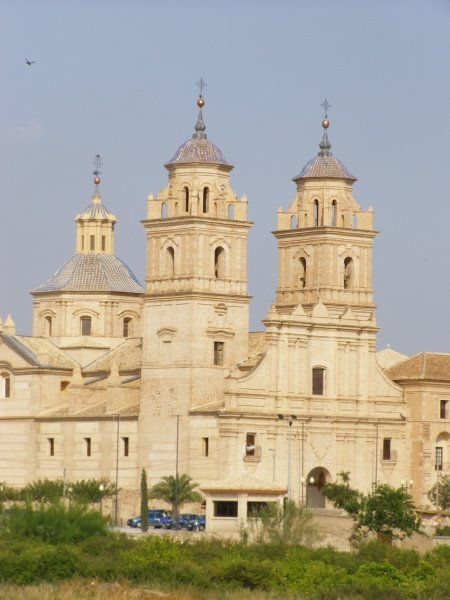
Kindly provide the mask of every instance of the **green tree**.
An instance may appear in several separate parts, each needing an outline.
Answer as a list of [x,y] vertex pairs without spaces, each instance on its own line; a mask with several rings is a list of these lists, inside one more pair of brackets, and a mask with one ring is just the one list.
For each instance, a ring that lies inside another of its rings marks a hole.
[[28,484],[23,488],[20,491],[19,495],[21,499],[28,501],[34,501],[46,503],[53,503],[59,501],[63,495],[64,484],[62,479],[53,480],[45,479],[37,480]]
[[322,490],[323,495],[327,498],[338,508],[342,508],[352,515],[357,513],[360,508],[363,495],[357,490],[350,487],[350,472],[345,472],[343,471],[337,474],[338,481],[331,483],[326,483]]
[[[77,502],[88,504],[92,504],[99,503],[103,498],[112,497],[115,493],[115,484],[106,478],[96,479],[80,480],[67,485],[67,489],[71,490],[70,494],[72,499]],[[100,485],[103,485],[103,490],[100,489]]]
[[438,482],[430,489],[428,493],[428,497],[433,504],[437,507],[443,510],[450,510],[450,475],[446,475],[439,478]]
[[320,528],[314,520],[312,512],[304,507],[299,507],[292,501],[288,501],[282,506],[275,502],[270,502],[247,520],[247,526],[240,531],[242,542],[247,540],[260,544],[270,544],[282,546],[293,546],[302,545],[312,547],[323,538]]
[[359,529],[364,528],[377,534],[379,540],[391,544],[393,539],[402,539],[410,536],[415,532],[419,531],[422,522],[416,512],[412,498],[404,488],[394,488],[387,484],[378,484],[372,493],[363,498],[360,509],[357,514],[357,525]]
[[186,503],[193,503],[202,502],[203,498],[197,490],[198,484],[193,482],[191,477],[186,474],[181,474],[176,476],[166,476],[162,478],[160,482],[153,486],[150,491],[150,497],[154,499],[159,499],[164,501],[171,505],[173,517],[176,524],[179,514],[179,510],[182,505]]
[[140,488],[141,492],[141,507],[140,511],[141,519],[141,530],[145,533],[148,529],[148,493],[147,478],[145,469],[142,469],[141,476],[141,484]]

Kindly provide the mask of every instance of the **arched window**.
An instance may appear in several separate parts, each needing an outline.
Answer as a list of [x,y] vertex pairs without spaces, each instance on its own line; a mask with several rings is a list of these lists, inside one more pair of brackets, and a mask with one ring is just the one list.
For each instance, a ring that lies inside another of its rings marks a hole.
[[229,204],[228,207],[228,219],[233,220],[234,220],[234,206],[231,204]]
[[306,263],[306,259],[302,256],[299,260],[299,287],[303,289],[306,285],[307,267]]
[[314,202],[313,217],[314,226],[319,226],[319,204],[318,200],[315,200]]
[[168,217],[168,206],[166,202],[163,202],[161,206],[161,218],[164,219]]
[[354,273],[353,260],[351,257],[347,257],[344,261],[344,289],[350,289],[353,285],[353,275]]
[[0,376],[0,397],[3,398],[10,398],[11,392],[11,379],[9,373],[2,373]]
[[225,250],[221,247],[216,247],[214,255],[214,272],[216,278],[223,278],[225,273]]
[[334,200],[332,201],[331,210],[331,226],[337,226],[337,204],[336,200]]
[[48,336],[51,336],[52,334],[52,317],[50,316],[46,316],[45,319],[46,333],[44,333]]
[[438,435],[436,439],[435,454],[435,470],[440,471],[444,470],[448,470],[449,466],[450,438],[450,433],[444,432]]
[[84,336],[90,336],[92,333],[92,318],[88,316],[82,316],[80,319],[81,331],[81,335]]
[[203,213],[205,213],[209,212],[209,188],[207,187],[206,186],[203,190]]
[[184,187],[185,197],[185,211],[188,212],[189,212],[189,190],[187,186]]
[[175,253],[174,248],[169,246],[167,249],[166,254],[166,263],[167,275],[170,277],[174,275],[175,273]]
[[292,229],[296,229],[297,227],[297,217],[294,215],[292,215],[290,219],[290,228]]
[[325,369],[322,367],[314,367],[312,370],[312,395],[324,395],[325,373]]
[[127,317],[123,319],[123,337],[130,337],[132,333],[132,319],[133,318]]

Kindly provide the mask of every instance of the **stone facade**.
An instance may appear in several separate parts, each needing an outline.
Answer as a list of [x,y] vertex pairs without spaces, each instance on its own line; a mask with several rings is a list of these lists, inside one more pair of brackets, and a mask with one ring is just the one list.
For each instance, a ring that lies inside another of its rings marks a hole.
[[147,236],[147,264],[145,290],[130,271],[114,254],[115,217],[104,206],[98,190],[99,178],[91,204],[76,217],[76,253],[45,283],[34,290],[33,336],[18,336],[10,316],[0,328],[0,479],[17,486],[42,477],[75,479],[105,476],[120,482],[122,517],[137,510],[140,470],[146,469],[151,484],[176,470],[190,474],[205,490],[209,526],[218,529],[237,524],[256,503],[288,496],[299,503],[317,507],[327,506],[320,489],[341,471],[350,471],[352,484],[367,493],[375,482],[412,485],[416,502],[427,504],[426,491],[434,482],[436,457],[440,452],[442,472],[449,470],[450,356],[429,354],[410,358],[388,349],[376,354],[377,329],[372,281],[372,252],[375,235],[373,209],[363,210],[354,196],[355,177],[332,155],[325,118],[320,151],[294,179],[297,194],[288,209],[278,211],[278,286],[261,333],[249,333],[249,297],[247,289],[247,237],[251,225],[247,217],[247,198],[237,198],[230,181],[232,166],[205,134],[202,97],[194,134],[166,165],[169,182],[159,194],[148,198],[146,219],[142,222]]

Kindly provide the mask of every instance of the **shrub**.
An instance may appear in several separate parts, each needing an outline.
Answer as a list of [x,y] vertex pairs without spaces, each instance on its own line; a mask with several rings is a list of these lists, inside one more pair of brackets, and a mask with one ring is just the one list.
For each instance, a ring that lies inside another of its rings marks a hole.
[[436,530],[435,535],[440,536],[450,536],[450,526],[442,526],[444,527],[440,527],[436,528]]
[[60,479],[56,480],[42,479],[44,480],[38,480],[30,483],[20,490],[19,495],[21,499],[26,501],[49,502],[55,502],[62,498],[64,486],[63,480]]
[[107,532],[107,526],[99,513],[92,511],[81,505],[73,505],[69,507],[58,504],[34,508],[28,503],[25,507],[17,506],[11,507],[3,521],[2,536],[17,539],[37,539],[51,544],[66,543],[76,543],[95,535],[105,536]]
[[[86,480],[80,480],[69,484],[67,489],[70,490],[70,497],[78,503],[85,503],[92,504],[99,503],[103,498],[112,497],[115,493],[116,488],[114,483],[112,483],[109,479],[105,478],[95,479],[91,478]],[[104,489],[100,490],[100,485],[102,485]]]

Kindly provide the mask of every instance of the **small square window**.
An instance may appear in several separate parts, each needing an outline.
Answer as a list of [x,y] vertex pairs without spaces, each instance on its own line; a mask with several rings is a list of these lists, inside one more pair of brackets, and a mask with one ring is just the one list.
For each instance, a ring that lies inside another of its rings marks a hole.
[[383,441],[383,461],[387,461],[391,460],[391,438],[384,438]]

